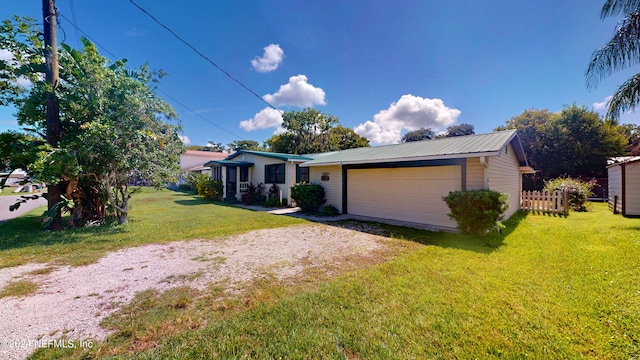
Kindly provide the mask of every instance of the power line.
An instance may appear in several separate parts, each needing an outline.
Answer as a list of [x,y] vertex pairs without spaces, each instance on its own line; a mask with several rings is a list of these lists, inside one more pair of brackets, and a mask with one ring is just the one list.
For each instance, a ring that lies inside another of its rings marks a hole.
[[[186,105],[165,92],[159,89],[157,90],[188,111],[217,128],[235,137],[240,140],[242,140],[242,137],[216,124],[203,116],[190,108]],[[60,16],[70,22],[73,27],[81,33],[88,39],[102,49],[108,54],[115,59],[119,58],[115,54],[111,52],[105,47],[93,39],[85,32],[81,29],[74,23],[73,23],[62,14],[58,12],[58,16]]]
[[130,1],[133,5],[152,19],[158,24],[170,33],[176,38],[184,44],[191,49],[202,58],[211,64],[217,69],[223,73],[232,80],[238,84],[253,95],[269,106],[269,107],[282,113],[283,111],[277,108],[264,99],[259,95],[247,86],[230,74],[201,52],[188,42],[182,38],[176,33],[167,26],[161,22],[147,11],[132,0]]

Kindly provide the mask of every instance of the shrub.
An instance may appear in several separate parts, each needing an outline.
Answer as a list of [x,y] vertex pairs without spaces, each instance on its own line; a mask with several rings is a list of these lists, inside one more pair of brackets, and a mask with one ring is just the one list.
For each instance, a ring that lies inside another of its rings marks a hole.
[[321,211],[321,214],[327,216],[334,216],[339,214],[340,213],[338,209],[333,205],[329,204],[329,205],[324,206]]
[[268,198],[279,198],[280,193],[280,189],[278,185],[276,184],[272,184],[268,191]]
[[217,201],[221,201],[223,194],[223,186],[222,181],[218,180],[206,180],[198,183],[197,188],[198,195],[199,195],[208,200]]
[[247,190],[242,196],[241,200],[243,204],[248,205],[254,205],[262,203],[264,200],[264,184],[260,183],[256,185],[249,183]]
[[573,179],[569,177],[565,178],[559,178],[553,179],[545,182],[545,190],[549,191],[560,190],[566,190],[568,193],[568,204],[570,208],[576,211],[582,211],[580,212],[588,211],[588,198],[594,195],[592,189],[595,184],[595,180],[585,182],[577,179]]
[[277,207],[281,206],[279,199],[280,198],[272,197],[268,197],[265,201],[264,206],[267,207]]
[[447,215],[456,221],[461,232],[466,234],[477,235],[484,235],[491,229],[504,227],[500,221],[508,207],[508,195],[490,190],[471,190],[467,191],[459,191],[451,192],[443,199],[447,204],[451,212]]
[[211,179],[208,175],[199,173],[189,173],[189,174],[187,178],[187,182],[191,188],[197,192],[198,184],[211,180]]
[[316,212],[322,204],[326,202],[325,195],[325,191],[323,187],[317,184],[300,183],[291,188],[291,197],[301,209],[304,212]]

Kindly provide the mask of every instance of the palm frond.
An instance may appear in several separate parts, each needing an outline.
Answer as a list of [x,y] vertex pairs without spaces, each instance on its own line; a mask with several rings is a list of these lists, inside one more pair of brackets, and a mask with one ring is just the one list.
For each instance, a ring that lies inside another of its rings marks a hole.
[[640,102],[640,72],[630,78],[621,85],[613,95],[609,103],[607,113],[605,117],[607,121],[616,121],[619,119],[620,113],[634,109]]
[[621,13],[628,14],[638,11],[640,6],[640,0],[607,0],[603,6],[601,10],[601,19],[611,16],[615,16]]
[[626,16],[619,24],[612,39],[602,47],[595,51],[586,71],[587,86],[592,88],[597,86],[597,83],[602,79],[610,75],[614,72],[630,66],[634,64],[640,63],[640,12],[634,12]]

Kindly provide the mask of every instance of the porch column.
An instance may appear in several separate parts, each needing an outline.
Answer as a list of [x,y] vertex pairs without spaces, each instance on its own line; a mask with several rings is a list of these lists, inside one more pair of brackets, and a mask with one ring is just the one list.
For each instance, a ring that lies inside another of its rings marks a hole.
[[236,192],[235,192],[237,201],[242,199],[242,196],[240,192],[240,166],[236,166]]
[[223,186],[223,199],[225,199],[227,195],[226,176],[226,166],[222,166],[221,169],[221,179]]

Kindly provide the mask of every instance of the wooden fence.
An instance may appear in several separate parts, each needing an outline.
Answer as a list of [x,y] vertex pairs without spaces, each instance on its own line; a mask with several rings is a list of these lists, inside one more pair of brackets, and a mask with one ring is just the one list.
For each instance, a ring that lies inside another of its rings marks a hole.
[[528,211],[566,215],[568,214],[568,195],[566,191],[556,190],[552,192],[546,191],[524,191],[522,192],[520,209]]

